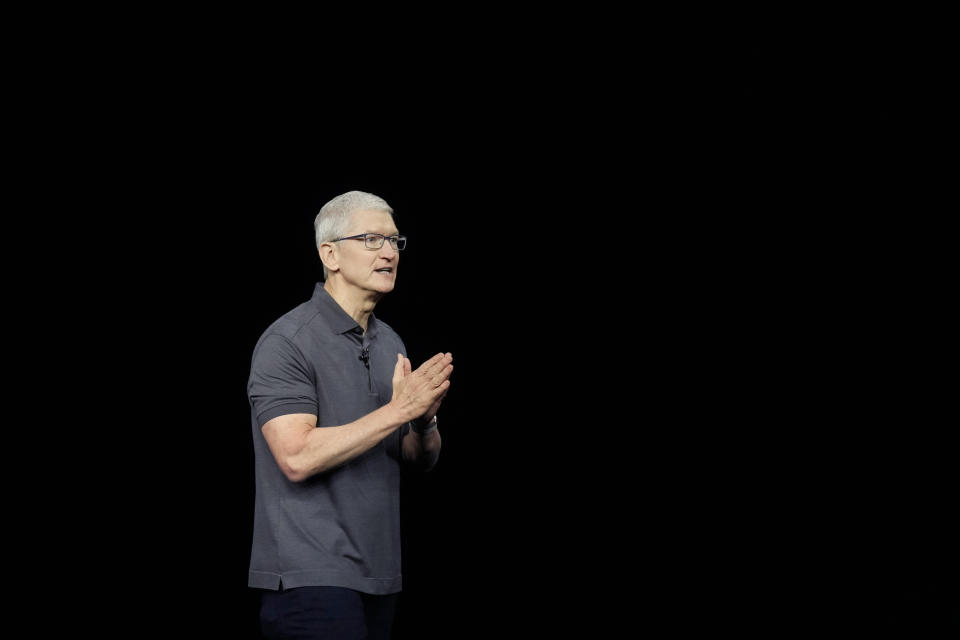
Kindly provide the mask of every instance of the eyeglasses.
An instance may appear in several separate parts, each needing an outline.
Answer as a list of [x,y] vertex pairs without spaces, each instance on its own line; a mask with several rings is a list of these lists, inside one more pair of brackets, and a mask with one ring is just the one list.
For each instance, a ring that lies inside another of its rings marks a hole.
[[335,243],[342,240],[355,239],[363,239],[366,248],[371,250],[380,249],[383,245],[385,240],[389,240],[391,247],[397,251],[401,251],[405,248],[406,242],[406,236],[401,235],[389,236],[373,233],[362,234],[330,240]]

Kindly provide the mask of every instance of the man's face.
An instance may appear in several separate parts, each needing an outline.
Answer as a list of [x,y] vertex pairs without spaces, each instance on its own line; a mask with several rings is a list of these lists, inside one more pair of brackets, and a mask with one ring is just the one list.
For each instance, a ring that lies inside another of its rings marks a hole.
[[[400,252],[392,248],[389,240],[384,241],[383,246],[375,250],[366,248],[363,239],[351,239],[338,242],[340,259],[341,274],[347,282],[361,289],[385,294],[393,290],[395,283]],[[345,236],[352,236],[365,233],[378,233],[387,237],[399,234],[390,214],[384,211],[367,210],[352,213],[351,223]]]

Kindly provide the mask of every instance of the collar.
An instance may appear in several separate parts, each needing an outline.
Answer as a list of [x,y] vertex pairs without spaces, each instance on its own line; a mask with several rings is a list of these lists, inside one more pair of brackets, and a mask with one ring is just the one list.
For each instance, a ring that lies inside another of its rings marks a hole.
[[[334,334],[342,334],[362,327],[332,298],[324,288],[323,281],[316,283],[311,300],[313,305],[328,323]],[[375,316],[371,313],[366,334],[370,339],[377,333],[377,322]]]

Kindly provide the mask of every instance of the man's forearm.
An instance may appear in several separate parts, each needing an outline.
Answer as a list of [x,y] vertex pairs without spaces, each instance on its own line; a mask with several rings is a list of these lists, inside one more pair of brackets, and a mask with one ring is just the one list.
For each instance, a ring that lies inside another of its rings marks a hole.
[[405,436],[402,444],[404,460],[426,471],[432,469],[438,460],[442,446],[442,440],[438,429],[434,428],[427,432],[422,434],[412,430]]
[[375,446],[405,422],[395,409],[390,405],[386,405],[353,422],[340,426],[313,428],[306,432],[302,447],[290,460],[290,466],[296,470],[296,475],[299,480],[330,470],[364,453]]

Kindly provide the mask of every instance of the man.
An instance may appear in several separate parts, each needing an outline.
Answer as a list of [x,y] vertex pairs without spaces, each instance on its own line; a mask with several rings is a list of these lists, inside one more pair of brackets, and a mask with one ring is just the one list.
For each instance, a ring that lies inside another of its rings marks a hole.
[[264,332],[254,350],[248,386],[255,449],[256,489],[254,531],[248,585],[263,590],[260,621],[267,638],[389,638],[397,594],[401,590],[399,493],[400,463],[408,463],[427,471],[435,465],[442,445],[435,415],[450,386],[452,354],[439,352],[414,371],[399,335],[372,314],[376,303],[395,286],[399,256],[407,240],[398,233],[389,204],[373,194],[351,190],[324,204],[315,220],[317,246],[326,281],[316,285],[312,298],[281,317]]

